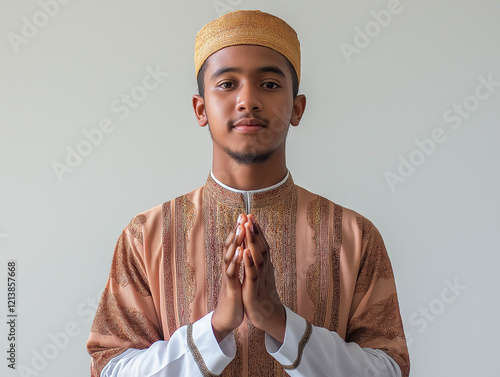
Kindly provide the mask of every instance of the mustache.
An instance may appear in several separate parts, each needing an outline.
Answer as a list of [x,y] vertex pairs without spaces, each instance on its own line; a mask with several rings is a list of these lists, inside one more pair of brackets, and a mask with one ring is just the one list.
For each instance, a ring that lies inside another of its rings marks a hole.
[[256,114],[250,113],[245,113],[247,114],[243,114],[237,118],[229,120],[228,123],[228,124],[230,127],[234,127],[235,123],[236,123],[241,120],[244,119],[252,118],[257,119],[264,123],[266,128],[268,126],[269,122],[268,120],[263,118]]

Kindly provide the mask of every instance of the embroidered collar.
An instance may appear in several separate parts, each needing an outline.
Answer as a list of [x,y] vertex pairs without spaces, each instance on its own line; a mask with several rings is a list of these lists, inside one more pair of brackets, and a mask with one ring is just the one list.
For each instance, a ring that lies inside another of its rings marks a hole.
[[256,190],[240,190],[229,187],[218,180],[211,171],[207,180],[206,187],[210,195],[214,196],[216,200],[225,205],[237,207],[240,207],[243,201],[246,212],[249,213],[253,210],[283,201],[294,185],[291,175],[288,171],[284,179],[278,183],[270,187]]

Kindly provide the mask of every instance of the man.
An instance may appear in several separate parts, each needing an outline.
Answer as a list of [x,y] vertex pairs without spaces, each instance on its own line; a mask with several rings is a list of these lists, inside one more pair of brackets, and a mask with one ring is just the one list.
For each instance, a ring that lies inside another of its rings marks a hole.
[[308,376],[409,376],[409,362],[392,270],[381,236],[371,222],[359,215],[295,185],[286,167],[285,143],[289,125],[298,126],[306,105],[305,96],[297,94],[300,77],[300,47],[295,31],[279,18],[257,11],[235,11],[207,24],[197,35],[194,58],[200,93],[193,97],[193,106],[199,125],[209,127],[213,144],[212,171],[205,186],[136,216],[124,230],[117,244],[108,281],[99,306],[88,342],[93,376]]

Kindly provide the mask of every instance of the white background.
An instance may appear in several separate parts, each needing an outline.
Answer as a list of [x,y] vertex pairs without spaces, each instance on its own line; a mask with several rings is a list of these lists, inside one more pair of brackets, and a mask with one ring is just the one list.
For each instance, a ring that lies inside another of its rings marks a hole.
[[[190,104],[196,90],[193,56],[195,34],[203,25],[231,7],[221,8],[221,4],[233,4],[233,9],[261,9],[283,18],[298,31],[303,54],[301,91],[309,100],[301,125],[290,132],[288,142],[288,166],[297,184],[365,215],[375,223],[383,235],[393,264],[412,362],[412,376],[499,376],[498,365],[500,260],[497,231],[500,224],[499,176],[500,106],[500,0],[392,0],[392,18],[377,28],[374,13],[389,8],[389,1],[284,1],[220,0],[172,1],[70,1],[44,17],[40,2],[0,0],[0,313],[7,312],[7,260],[17,260],[17,371],[7,368],[7,314],[0,321],[0,375],[5,376],[31,375],[84,377],[89,375],[89,359],[85,347],[97,300],[107,278],[114,246],[121,231],[134,215],[204,184],[211,165],[211,143],[207,130],[198,127]],[[66,164],[67,146],[74,149],[86,139],[82,131],[97,128],[103,118],[109,118],[115,127],[72,171],[56,176],[53,163]],[[149,67],[170,73],[125,119],[110,106],[141,83]],[[447,139],[426,156],[420,152],[415,141],[427,139],[440,127]],[[391,188],[383,174],[398,174],[399,156],[419,164]],[[442,118],[456,104],[462,106],[465,100],[465,115],[452,121]],[[478,89],[481,100],[473,98],[481,78],[498,83]],[[364,48],[358,30],[372,34]],[[350,55],[342,52],[341,43],[358,49]],[[22,364],[36,373],[18,373]],[[447,284],[459,285],[454,294]],[[36,31],[23,26],[35,22]]]

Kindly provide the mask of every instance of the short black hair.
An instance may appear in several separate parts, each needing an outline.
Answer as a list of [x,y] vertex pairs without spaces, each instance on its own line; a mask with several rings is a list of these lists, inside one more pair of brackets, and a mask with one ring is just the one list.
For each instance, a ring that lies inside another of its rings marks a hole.
[[[204,89],[205,91],[204,80],[205,72],[207,68],[207,64],[208,58],[203,64],[200,69],[197,76],[198,94],[204,98]],[[297,74],[294,67],[289,60],[285,58],[292,76],[292,83],[293,99],[297,98],[299,87],[299,83]]]

